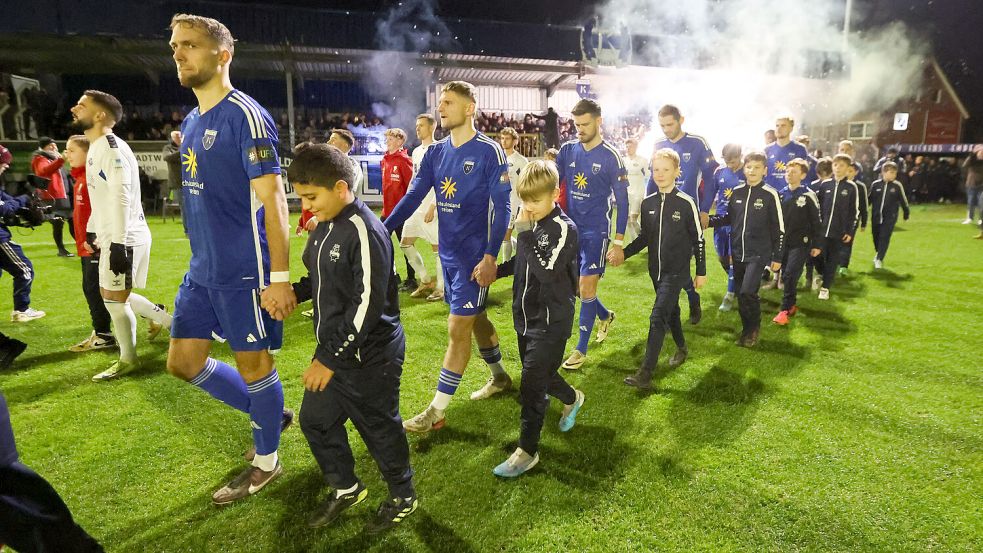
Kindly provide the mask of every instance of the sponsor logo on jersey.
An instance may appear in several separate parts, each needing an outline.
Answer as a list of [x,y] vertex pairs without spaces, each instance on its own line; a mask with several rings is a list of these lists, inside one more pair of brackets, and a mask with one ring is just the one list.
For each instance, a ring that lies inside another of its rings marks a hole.
[[763,209],[764,205],[764,204],[763,200],[759,198],[754,201],[753,205],[754,209],[758,210]]
[[210,150],[214,143],[217,136],[217,130],[210,129],[206,129],[202,137],[202,144],[205,150]]
[[596,163],[592,163],[592,173],[596,175],[600,172],[601,168],[601,164]]
[[197,157],[193,148],[189,148],[187,153],[182,154],[182,164],[185,172],[189,174],[192,179],[197,178]]
[[445,177],[440,184],[440,192],[445,198],[449,199],[454,197],[456,193],[456,183],[449,177]]
[[333,262],[337,262],[340,257],[340,244],[334,244],[331,249],[329,253],[329,259]]
[[672,217],[673,221],[677,222],[681,220],[681,215],[679,211],[674,211],[671,217]]
[[776,161],[773,168],[775,172],[779,172],[784,173],[787,169],[787,164],[783,161],[778,160],[780,161]]
[[463,170],[466,175],[470,174],[473,170],[475,166],[475,162],[471,160],[469,160],[464,162],[463,166]]
[[574,178],[574,182],[578,189],[583,190],[587,188],[588,182],[586,176],[581,172],[576,174]]
[[723,191],[724,195],[725,198],[729,200],[733,194],[733,188],[728,188]]

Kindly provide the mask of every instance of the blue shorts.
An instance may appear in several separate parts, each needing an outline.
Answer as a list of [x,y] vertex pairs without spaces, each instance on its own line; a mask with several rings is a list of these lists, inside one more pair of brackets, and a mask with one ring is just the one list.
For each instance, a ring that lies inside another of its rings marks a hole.
[[444,293],[445,301],[450,307],[450,313],[454,315],[469,316],[477,315],[484,312],[488,291],[488,287],[480,287],[476,281],[472,279],[472,274],[477,262],[463,267],[449,265],[445,263],[441,264],[444,277]]
[[731,254],[731,226],[715,227],[713,236],[714,244],[718,257],[723,258],[729,257]]
[[170,337],[178,339],[188,338],[227,341],[233,351],[254,351],[269,350],[274,353],[282,347],[283,323],[272,318],[260,305],[260,291],[256,289],[230,290],[208,288],[196,283],[186,274],[175,299]]
[[578,236],[579,253],[578,257],[580,276],[597,275],[603,275],[606,265],[606,258],[609,242],[609,238],[607,233],[596,233],[584,232]]

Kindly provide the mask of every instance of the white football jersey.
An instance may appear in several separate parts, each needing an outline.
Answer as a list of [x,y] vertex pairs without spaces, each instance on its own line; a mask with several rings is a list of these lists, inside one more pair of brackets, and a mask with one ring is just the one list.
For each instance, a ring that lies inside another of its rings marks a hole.
[[107,134],[91,143],[87,156],[86,175],[92,212],[87,225],[87,232],[95,232],[100,248],[108,248],[110,243],[119,243],[128,246],[144,245],[151,242],[151,235],[142,207],[141,190],[138,165],[131,149],[124,141],[112,134]]
[[[413,167],[413,177],[417,174],[421,163],[426,152],[433,144],[433,142],[427,145],[420,144],[412,151],[411,156]],[[424,199],[415,212],[422,217],[436,201],[435,190],[431,187]],[[412,186],[412,177],[411,184]]]
[[629,190],[631,193],[644,194],[650,174],[649,160],[640,155],[630,156],[626,154],[623,158],[627,174],[629,185]]

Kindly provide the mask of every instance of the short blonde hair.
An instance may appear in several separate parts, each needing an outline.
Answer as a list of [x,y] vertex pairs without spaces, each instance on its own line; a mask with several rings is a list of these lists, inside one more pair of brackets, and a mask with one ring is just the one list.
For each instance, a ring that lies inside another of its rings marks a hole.
[[522,169],[515,187],[517,195],[524,200],[532,200],[548,194],[554,194],[559,186],[559,174],[555,163],[548,160],[534,160]]
[[234,39],[228,28],[222,23],[215,19],[196,15],[179,13],[173,16],[168,29],[172,30],[179,25],[195,28],[202,31],[214,40],[221,47],[234,54]]
[[394,127],[389,129],[385,131],[384,136],[393,136],[402,140],[405,142],[407,138],[407,134],[403,129]]
[[474,103],[477,103],[477,90],[475,86],[465,81],[452,81],[445,84],[442,89],[442,92],[453,92],[469,100]]
[[677,170],[680,166],[680,158],[677,152],[669,148],[661,148],[654,153],[651,161],[653,162],[657,159],[666,159],[672,162]]
[[807,161],[801,158],[796,158],[790,161],[789,161],[787,165],[789,168],[794,167],[798,167],[802,171],[803,175],[808,175],[810,167]]
[[505,127],[500,131],[499,136],[509,136],[518,141],[519,136],[517,131],[511,127]]

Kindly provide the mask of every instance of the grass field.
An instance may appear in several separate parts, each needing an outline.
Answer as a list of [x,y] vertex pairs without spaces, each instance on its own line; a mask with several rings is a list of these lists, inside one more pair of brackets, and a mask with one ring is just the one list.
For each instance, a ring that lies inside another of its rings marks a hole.
[[[29,343],[29,350],[0,377],[0,388],[8,399],[23,461],[53,482],[84,527],[113,552],[300,551],[982,551],[983,546],[983,243],[969,239],[976,230],[957,224],[964,214],[959,207],[918,207],[896,233],[884,271],[872,272],[870,233],[859,234],[850,277],[838,281],[831,301],[821,303],[804,290],[799,298],[802,311],[787,329],[769,323],[780,301],[779,290],[763,292],[764,327],[760,346],[751,352],[732,345],[740,323],[737,313],[717,313],[726,278],[712,261],[702,324],[685,327],[691,353],[688,363],[669,373],[660,362],[658,393],[643,396],[620,382],[640,364],[653,292],[641,257],[610,271],[600,286],[600,298],[619,316],[606,343],[592,348],[584,372],[565,376],[587,395],[576,429],[565,435],[555,430],[560,408],[554,401],[544,429],[540,466],[518,481],[498,481],[490,472],[515,446],[518,434],[518,393],[474,403],[466,396],[485,381],[488,372],[476,355],[442,431],[409,438],[421,508],[396,531],[374,540],[362,536],[360,527],[386,493],[374,464],[354,432],[351,440],[370,497],[333,528],[310,531],[303,523],[324,492],[316,465],[298,428],[283,435],[284,476],[261,494],[227,509],[213,508],[209,495],[244,466],[240,456],[250,443],[247,418],[165,373],[166,342],[138,344],[143,370],[116,382],[94,384],[88,379],[111,363],[115,353],[71,354],[65,348],[90,333],[77,259],[57,259],[48,231],[16,236],[38,268],[32,303],[49,316],[27,324],[0,323],[1,331]],[[446,340],[446,307],[403,297],[403,319],[409,337],[401,400],[404,417],[416,414],[431,399]],[[152,278],[145,296],[170,305],[188,262],[189,250],[177,224],[153,218]],[[277,360],[289,407],[298,408],[302,395],[301,374],[314,350],[311,323],[297,313],[286,324],[286,343]],[[516,378],[519,370],[511,320],[509,279],[493,286],[490,315],[500,331],[508,371]],[[293,274],[299,273],[303,238],[292,239]],[[10,275],[0,280],[0,297],[10,301]],[[229,349],[217,345],[214,355],[231,362]]]

